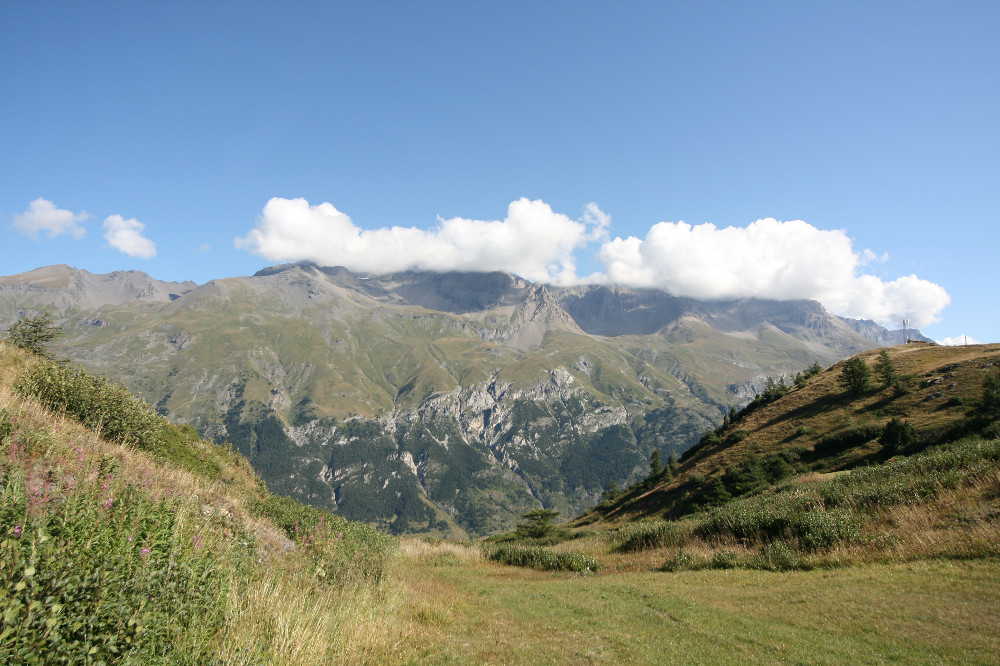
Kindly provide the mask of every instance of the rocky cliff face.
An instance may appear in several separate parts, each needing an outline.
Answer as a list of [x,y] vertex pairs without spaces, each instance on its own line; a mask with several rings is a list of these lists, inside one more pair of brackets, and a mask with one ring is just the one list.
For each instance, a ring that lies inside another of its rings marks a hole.
[[744,403],[771,377],[790,376],[817,361],[824,365],[874,345],[889,332],[832,317],[816,303],[759,301],[699,302],[652,290],[600,287],[565,289],[536,285],[506,273],[403,273],[373,276],[306,264],[271,267],[249,277],[218,279],[203,285],[159,282],[140,273],[93,274],[58,266],[0,279],[0,312],[11,322],[21,313],[53,308],[65,329],[63,354],[130,386],[159,410],[243,451],[273,489],[398,532],[480,535],[512,526],[523,511],[542,506],[575,515],[592,504],[610,481],[622,484],[644,476],[651,450],[682,452],[732,406]]

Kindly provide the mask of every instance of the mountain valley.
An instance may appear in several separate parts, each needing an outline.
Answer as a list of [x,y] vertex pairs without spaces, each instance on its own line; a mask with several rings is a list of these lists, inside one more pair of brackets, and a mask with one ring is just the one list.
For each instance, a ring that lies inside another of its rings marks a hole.
[[903,333],[830,315],[816,302],[737,301],[701,302],[657,291],[602,286],[561,288],[534,284],[507,273],[405,273],[369,276],[307,263],[269,267],[252,276],[214,280],[205,284],[160,282],[136,271],[96,275],[61,265],[0,279],[0,324],[49,309],[64,331],[57,353],[126,385],[170,418],[193,425],[203,437],[229,442],[250,460],[272,490],[397,533],[479,536],[509,529],[525,511],[542,507],[573,517],[596,503],[609,484],[627,485],[644,477],[652,452],[681,454],[734,407],[743,406],[770,381],[788,380],[817,361],[821,366],[898,339]]

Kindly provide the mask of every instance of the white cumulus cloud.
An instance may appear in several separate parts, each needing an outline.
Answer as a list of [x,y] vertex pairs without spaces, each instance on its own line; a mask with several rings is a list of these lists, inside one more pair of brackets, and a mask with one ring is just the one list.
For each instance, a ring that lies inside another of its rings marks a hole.
[[39,232],[45,232],[50,239],[63,234],[70,235],[78,239],[82,238],[86,232],[85,228],[78,224],[90,216],[85,212],[74,213],[71,211],[57,208],[52,202],[43,198],[39,198],[30,202],[25,212],[15,216],[12,225],[15,230],[28,236],[33,239],[37,239]]
[[961,335],[953,337],[946,337],[943,339],[935,341],[941,345],[949,346],[976,345],[982,344],[981,342],[969,336]]
[[156,247],[154,242],[142,235],[145,225],[134,218],[125,219],[120,215],[115,214],[107,217],[103,223],[104,237],[111,247],[133,257],[144,258],[150,258],[156,255]]
[[[440,219],[432,230],[397,226],[365,230],[328,202],[312,206],[304,199],[271,198],[247,236],[235,239],[235,245],[272,261],[311,261],[324,265],[341,265],[358,272],[381,273],[412,269],[436,271],[510,271],[533,281],[564,286],[589,282],[660,288],[679,296],[707,299],[755,297],[780,300],[815,299],[834,313],[898,327],[905,317],[915,328],[934,323],[951,298],[941,286],[911,275],[888,281],[861,271],[866,264],[887,262],[888,254],[854,250],[852,241],[843,230],[820,230],[804,221],[759,220],[745,227],[718,228],[710,223],[693,226],[684,222],[661,222],[651,227],[644,237],[610,238],[610,217],[595,204],[588,204],[578,220],[556,212],[544,201],[521,198],[511,203],[503,220]],[[595,247],[604,272],[579,277],[574,253]]]
[[608,282],[633,286],[662,288],[676,295],[705,299],[753,297],[782,300],[797,299],[816,299],[832,312],[851,317],[872,319],[881,323],[897,323],[907,317],[917,328],[939,320],[937,315],[951,300],[943,287],[911,275],[886,282],[875,276],[860,274],[858,269],[872,260],[885,260],[869,250],[859,253],[854,251],[851,240],[843,230],[820,230],[805,222],[761,219],[745,227],[718,228],[711,224],[691,225],[684,222],[662,222],[653,226],[644,238],[616,238],[601,246],[600,255]]
[[324,265],[340,265],[355,271],[375,273],[414,269],[436,271],[481,271],[504,270],[516,273],[530,280],[555,284],[573,284],[579,281],[573,252],[592,241],[605,238],[611,219],[593,204],[587,206],[580,221],[555,212],[547,203],[522,198],[511,203],[504,220],[439,219],[436,227],[429,230],[399,226],[370,230],[359,228],[349,217],[329,203],[311,205],[304,199],[273,198],[268,201],[253,230],[245,237],[236,239],[235,245],[273,261],[312,261]]

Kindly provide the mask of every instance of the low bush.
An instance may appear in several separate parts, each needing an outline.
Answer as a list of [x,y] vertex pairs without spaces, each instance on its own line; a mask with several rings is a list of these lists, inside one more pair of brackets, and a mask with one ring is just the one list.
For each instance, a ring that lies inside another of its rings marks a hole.
[[775,571],[786,571],[807,568],[806,564],[798,552],[783,541],[775,541],[766,545],[755,558],[751,558],[749,565],[753,568]]
[[526,567],[546,571],[563,571],[580,572],[597,571],[601,564],[594,559],[575,551],[555,551],[543,547],[508,544],[487,545],[483,551],[487,559],[508,565]]
[[[154,500],[135,486],[116,478],[115,461],[105,459],[89,466],[81,457],[71,476],[9,469],[3,480],[0,513],[0,605],[5,609],[0,634],[0,660],[4,663],[106,663],[127,657],[138,662],[202,662],[210,659],[216,648],[215,637],[224,624],[224,598],[234,557],[250,557],[249,549],[225,548],[228,562],[221,566],[215,540],[186,515],[186,507],[181,500]],[[250,535],[242,535],[238,541],[251,544]]]
[[828,454],[842,451],[862,445],[877,438],[882,434],[883,428],[876,425],[865,425],[843,430],[823,436],[815,446],[814,451]]
[[15,390],[23,396],[34,398],[50,410],[77,420],[90,429],[112,442],[141,449],[165,461],[173,463],[211,480],[220,479],[221,469],[218,458],[226,456],[217,445],[202,441],[189,426],[174,426],[158,414],[144,401],[134,396],[123,386],[77,368],[72,368],[60,363],[40,359],[15,385]]
[[661,568],[662,571],[671,572],[686,570],[699,570],[709,567],[711,563],[704,558],[680,548],[678,552],[664,563]]
[[620,552],[629,552],[661,548],[680,545],[687,536],[679,523],[666,521],[657,521],[655,522],[641,522],[628,524],[622,527],[614,536],[612,548]]
[[120,444],[134,445],[142,449],[155,451],[160,443],[162,420],[147,404],[131,395],[125,387],[111,382],[105,378],[93,375],[81,369],[74,369],[55,362],[39,362],[14,386],[20,394],[33,397],[50,410],[75,418],[107,439]]
[[734,551],[726,549],[722,549],[715,552],[713,555],[710,566],[714,569],[731,569],[736,567],[738,562],[738,556]]

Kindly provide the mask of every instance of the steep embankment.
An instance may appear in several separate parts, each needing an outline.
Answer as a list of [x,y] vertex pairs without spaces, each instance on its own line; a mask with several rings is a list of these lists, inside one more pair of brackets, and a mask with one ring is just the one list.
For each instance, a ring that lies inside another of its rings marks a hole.
[[268,493],[245,459],[230,450],[199,439],[190,428],[173,427],[117,385],[28,354],[0,343],[0,661],[6,663],[117,662],[212,663],[324,663],[361,660],[368,649],[385,650],[358,637],[372,607],[366,600],[382,575],[392,541],[374,530]]

